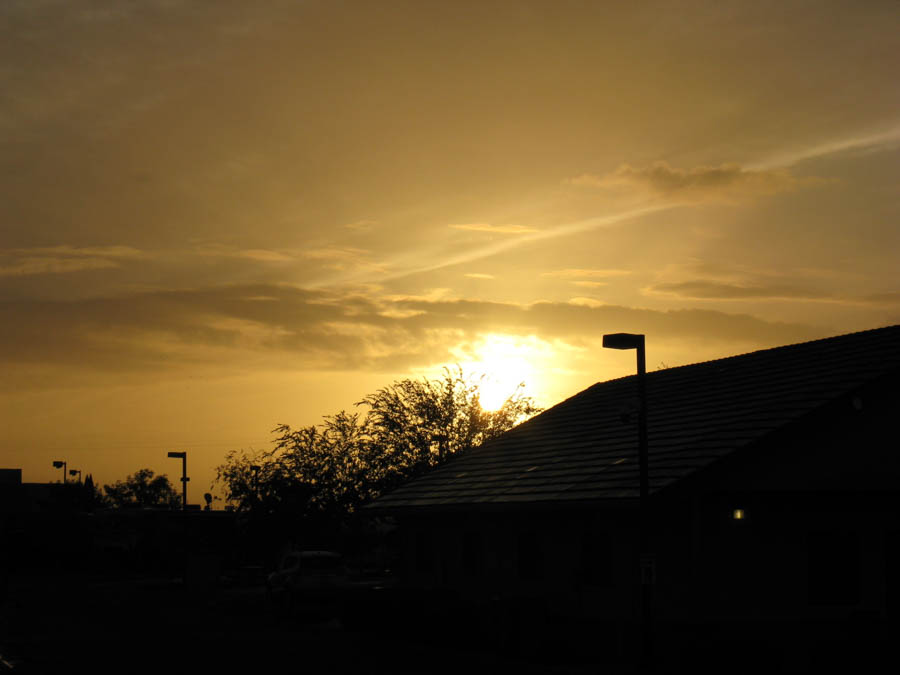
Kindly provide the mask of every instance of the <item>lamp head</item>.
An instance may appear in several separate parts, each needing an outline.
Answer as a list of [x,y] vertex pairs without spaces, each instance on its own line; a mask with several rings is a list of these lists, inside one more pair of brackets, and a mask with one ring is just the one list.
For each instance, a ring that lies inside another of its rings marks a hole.
[[643,345],[645,336],[642,334],[620,333],[608,334],[603,335],[602,344],[603,348],[607,348],[621,350],[636,349]]
[[80,473],[80,471],[75,469],[71,469],[70,471],[69,469],[69,475],[75,476],[76,475]]
[[56,468],[61,468],[64,466],[65,462],[58,460],[52,462],[52,465]]
[[186,458],[186,452],[181,452],[171,451],[166,454],[170,458]]

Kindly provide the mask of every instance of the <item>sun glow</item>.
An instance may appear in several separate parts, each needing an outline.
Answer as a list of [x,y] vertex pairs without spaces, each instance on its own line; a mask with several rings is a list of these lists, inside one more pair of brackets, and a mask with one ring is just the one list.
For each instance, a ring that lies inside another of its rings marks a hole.
[[479,379],[480,404],[485,411],[496,411],[514,393],[520,384],[524,385],[523,394],[534,396],[538,378],[537,362],[546,359],[552,349],[550,345],[532,336],[522,337],[497,334],[488,334],[476,342],[462,345],[454,351],[464,372]]

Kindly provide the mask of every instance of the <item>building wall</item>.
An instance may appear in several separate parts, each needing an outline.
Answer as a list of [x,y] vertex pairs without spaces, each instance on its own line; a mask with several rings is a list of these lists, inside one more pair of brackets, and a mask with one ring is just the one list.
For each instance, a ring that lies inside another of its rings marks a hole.
[[[887,381],[836,400],[817,413],[766,439],[765,443],[738,453],[692,479],[673,493],[691,501],[700,517],[693,538],[700,548],[695,566],[699,583],[695,611],[707,616],[743,616],[826,620],[854,615],[887,617],[889,580],[900,580],[896,556],[888,555],[900,529],[900,453],[896,452],[896,420],[900,414],[900,397]],[[738,521],[732,518],[735,509],[744,509],[745,519]]]
[[402,520],[402,574],[405,584],[412,588],[450,591],[460,598],[476,602],[498,597],[528,600],[541,605],[550,613],[612,618],[621,614],[623,604],[632,607],[629,589],[634,580],[637,561],[636,533],[633,515],[595,509],[521,513],[454,514],[431,518],[415,517]]
[[[766,442],[736,454],[654,496],[652,510],[655,581],[651,589],[654,623],[660,636],[669,636],[665,649],[684,651],[693,640],[698,654],[711,649],[710,645],[737,645],[750,658],[769,653],[788,670],[810,668],[816,653],[831,654],[839,644],[847,655],[883,638],[888,626],[900,623],[900,457],[894,421],[900,417],[899,397],[884,383],[830,403],[824,410],[766,438]],[[641,593],[636,504],[550,510],[531,505],[516,509],[435,515],[422,513],[401,519],[405,582],[412,588],[442,590],[459,599],[482,604],[492,598],[524,603],[545,615],[635,627],[639,615]],[[608,542],[591,548],[590,540]]]

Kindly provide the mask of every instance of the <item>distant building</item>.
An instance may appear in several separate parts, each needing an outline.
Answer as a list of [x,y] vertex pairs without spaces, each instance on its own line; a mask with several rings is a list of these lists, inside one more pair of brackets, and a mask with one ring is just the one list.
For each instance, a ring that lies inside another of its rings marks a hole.
[[[169,508],[95,508],[85,486],[79,483],[22,483],[22,469],[0,469],[0,570],[11,569],[20,571],[77,569],[102,573],[119,572],[184,573],[186,550],[191,560],[204,559],[203,570],[217,571],[233,557],[236,515],[223,511],[202,511],[197,504],[189,504],[187,511]],[[196,565],[190,566],[193,576],[197,577]]]
[[[703,665],[729,673],[743,663],[774,671],[816,669],[818,660],[854,662],[896,633],[900,620],[900,439],[900,325],[647,373],[652,557],[642,564],[651,584],[654,632],[658,657],[687,670]],[[555,622],[576,620],[590,627],[591,650],[624,659],[634,648],[640,605],[641,568],[638,541],[637,387],[633,376],[595,384],[498,438],[375,501],[374,511],[395,515],[401,525],[404,582],[412,588],[440,590],[499,617],[494,628],[500,641],[518,633],[520,644],[541,642]]]
[[82,523],[87,500],[83,485],[76,483],[23,483],[21,469],[0,469],[0,567],[7,569],[34,569],[38,567],[58,567],[62,565],[72,565],[75,560],[81,561],[90,542],[85,538]]
[[73,512],[83,508],[83,485],[74,482],[62,483],[22,483],[22,469],[0,469],[0,515]]

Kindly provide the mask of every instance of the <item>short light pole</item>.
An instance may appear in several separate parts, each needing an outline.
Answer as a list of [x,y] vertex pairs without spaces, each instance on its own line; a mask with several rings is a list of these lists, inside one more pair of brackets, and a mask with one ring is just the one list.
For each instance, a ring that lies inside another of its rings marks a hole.
[[68,471],[69,476],[78,476],[78,483],[81,484],[82,482],[82,470],[73,469]]
[[52,462],[52,465],[56,468],[60,468],[63,470],[62,479],[63,484],[65,484],[67,480],[66,478],[67,472],[67,461],[57,460]]
[[183,511],[187,511],[187,484],[189,481],[186,468],[187,464],[187,452],[179,452],[171,451],[166,454],[170,458],[180,458],[182,461],[182,476],[181,481],[183,485],[182,506]]
[[639,401],[638,434],[639,438],[639,469],[640,519],[639,523],[641,590],[641,666],[646,669],[650,667],[652,655],[652,585],[655,574],[654,566],[655,562],[649,551],[649,487],[646,376],[645,336],[641,334],[617,333],[604,335],[602,344],[604,348],[623,350],[635,349],[637,358],[637,378]]

